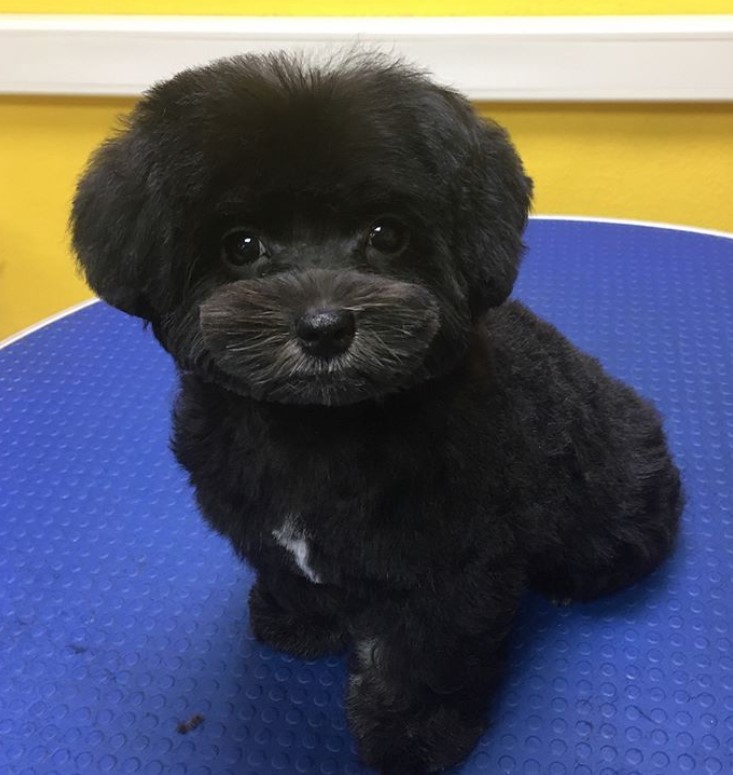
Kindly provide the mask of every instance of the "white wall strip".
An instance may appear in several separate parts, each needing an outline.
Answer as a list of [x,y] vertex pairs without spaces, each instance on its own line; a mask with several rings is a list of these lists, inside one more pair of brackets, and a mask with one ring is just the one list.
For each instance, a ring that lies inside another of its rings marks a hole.
[[458,87],[475,100],[733,100],[733,15],[722,16],[367,18],[76,16],[0,15],[0,93],[107,95],[137,95],[152,83],[188,66],[240,52],[294,49],[327,53],[341,47],[360,44],[396,52],[433,72],[440,81]]

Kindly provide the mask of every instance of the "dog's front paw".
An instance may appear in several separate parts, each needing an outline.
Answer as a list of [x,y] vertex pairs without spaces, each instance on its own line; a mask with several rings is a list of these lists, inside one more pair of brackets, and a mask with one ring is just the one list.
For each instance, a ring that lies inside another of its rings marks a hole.
[[310,659],[341,652],[345,649],[348,641],[347,633],[342,623],[336,617],[329,617],[322,614],[310,614],[306,611],[295,613],[280,606],[273,596],[257,582],[252,587],[249,598],[250,624],[256,640],[303,659]]
[[460,711],[460,703],[446,705],[438,695],[426,691],[419,699],[404,696],[398,687],[387,687],[372,675],[362,673],[351,676],[347,697],[347,705],[350,722],[363,761],[383,775],[420,775],[437,772],[457,763],[467,756],[476,744],[486,726],[485,719],[468,718]]

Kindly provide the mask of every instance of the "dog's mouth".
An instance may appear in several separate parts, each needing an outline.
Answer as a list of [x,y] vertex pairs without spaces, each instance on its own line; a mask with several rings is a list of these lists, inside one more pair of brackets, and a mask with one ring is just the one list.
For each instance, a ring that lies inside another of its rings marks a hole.
[[346,405],[400,390],[420,380],[420,371],[439,325],[438,303],[431,293],[420,286],[355,272],[344,273],[322,270],[313,270],[231,283],[214,292],[200,307],[200,326],[205,346],[216,367],[243,392],[259,400],[301,404]]

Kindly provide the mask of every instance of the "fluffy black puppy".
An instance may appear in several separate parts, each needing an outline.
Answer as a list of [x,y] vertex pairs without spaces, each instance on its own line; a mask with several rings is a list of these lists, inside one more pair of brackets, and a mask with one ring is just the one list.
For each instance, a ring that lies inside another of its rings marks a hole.
[[125,130],[100,148],[80,183],[72,215],[74,246],[91,286],[111,304],[147,320],[180,369],[181,391],[175,410],[174,451],[190,475],[203,515],[258,572],[250,599],[251,626],[260,640],[304,658],[349,648],[348,714],[364,760],[386,774],[436,771],[466,756],[485,728],[488,702],[501,673],[506,639],[522,592],[529,585],[552,598],[585,601],[628,585],[656,567],[672,547],[681,507],[680,483],[655,410],[517,302],[506,302],[517,273],[532,186],[505,132],[475,115],[467,100],[401,65],[366,56],[314,68],[283,56],[243,56],[187,71],[152,89],[136,107]]

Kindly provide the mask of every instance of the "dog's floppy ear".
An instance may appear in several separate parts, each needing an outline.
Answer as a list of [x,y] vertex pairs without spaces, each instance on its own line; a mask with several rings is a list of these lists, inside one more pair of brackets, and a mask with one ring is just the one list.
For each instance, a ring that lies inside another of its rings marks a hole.
[[104,143],[93,155],[78,185],[73,204],[71,218],[72,244],[79,264],[91,288],[108,303],[130,314],[155,322],[159,315],[156,291],[156,276],[161,270],[161,251],[169,221],[164,211],[164,199],[156,189],[155,153],[150,141],[139,127],[133,126]]
[[533,182],[525,173],[522,163],[506,131],[498,125],[477,116],[480,137],[479,154],[476,164],[476,178],[468,192],[474,209],[476,247],[484,260],[479,262],[479,284],[474,302],[479,309],[501,305],[510,294],[517,276],[524,247],[522,238],[527,222],[533,191]]
[[479,314],[487,308],[500,305],[510,294],[516,279],[523,250],[522,234],[526,225],[531,201],[533,185],[531,179],[525,174],[522,163],[506,131],[497,124],[479,116],[465,99],[445,89],[442,94],[457,115],[465,133],[463,137],[466,152],[458,182],[460,209],[457,219],[457,241],[463,246],[469,275],[470,301],[474,314]]

